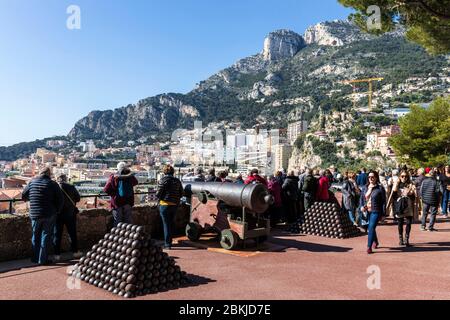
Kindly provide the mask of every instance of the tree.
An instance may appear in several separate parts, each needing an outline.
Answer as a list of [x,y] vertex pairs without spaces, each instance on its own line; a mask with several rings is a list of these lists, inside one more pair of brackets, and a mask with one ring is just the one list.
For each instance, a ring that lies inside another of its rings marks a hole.
[[[430,53],[435,54],[444,54],[450,52],[450,0],[338,0],[343,6],[355,8],[356,13],[350,15],[350,19],[354,21],[357,25],[365,31],[370,33],[379,34],[393,30],[397,24],[403,25],[406,29],[408,39],[421,45]],[[369,6],[377,5],[380,9],[381,28],[368,28],[367,21],[373,19],[374,11],[369,10]]]
[[416,166],[434,166],[446,163],[450,152],[450,97],[445,98],[439,98],[430,105],[429,109],[425,109],[417,105],[411,105],[411,113],[400,119],[399,123],[401,128],[401,133],[392,137],[389,141],[396,153],[403,158],[406,163]]

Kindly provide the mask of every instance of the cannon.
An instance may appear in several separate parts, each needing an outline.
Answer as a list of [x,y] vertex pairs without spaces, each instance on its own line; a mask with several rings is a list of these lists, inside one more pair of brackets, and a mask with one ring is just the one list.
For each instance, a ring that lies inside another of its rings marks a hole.
[[224,249],[231,250],[237,247],[239,241],[242,240],[245,247],[245,240],[250,239],[256,240],[257,247],[261,242],[265,241],[270,234],[270,221],[262,216],[273,202],[273,198],[265,186],[258,184],[245,185],[241,184],[226,183],[212,183],[195,182],[184,184],[184,190],[190,206],[190,222],[186,227],[186,236],[192,241],[198,241],[203,233],[216,233],[219,239],[221,245]]

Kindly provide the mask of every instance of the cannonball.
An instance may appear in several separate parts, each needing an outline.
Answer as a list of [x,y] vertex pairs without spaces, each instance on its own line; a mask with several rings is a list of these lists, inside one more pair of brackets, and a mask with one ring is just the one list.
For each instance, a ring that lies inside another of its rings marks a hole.
[[89,277],[89,281],[88,282],[91,286],[92,284],[93,286],[96,281],[94,277]]
[[134,225],[128,224],[126,226],[126,230],[129,231],[131,231],[133,226]]
[[118,296],[124,297],[125,293],[125,291],[121,291],[123,290],[119,291]]
[[124,296],[124,298],[129,299],[134,298],[135,296],[134,294],[130,292],[126,292]]
[[124,237],[126,232],[126,230],[122,230],[124,229],[120,230],[119,235],[120,237]]
[[145,229],[143,226],[138,226],[135,231],[135,232],[140,233],[144,233]]
[[134,249],[131,254],[132,257],[139,257],[140,255],[140,251],[138,249]]
[[138,226],[137,225],[133,225],[131,229],[132,232],[135,232],[137,230]]
[[141,282],[137,284],[136,287],[137,291],[142,291],[144,288],[144,284],[145,283]]
[[130,231],[126,231],[124,234],[124,237],[129,238],[129,237],[131,233]]
[[127,277],[128,279],[129,273],[125,272],[124,272],[122,275],[121,279],[122,281],[126,281]]
[[141,282],[145,280],[145,275],[144,273],[140,273],[139,275],[138,273],[137,279],[140,283]]
[[125,290],[125,289],[127,285],[128,284],[124,281],[121,281],[119,285],[119,289],[121,290]]
[[137,280],[136,276],[133,274],[129,274],[126,279],[126,283],[129,284],[135,284]]
[[102,287],[104,290],[108,290],[110,286],[108,285],[110,284],[105,283],[104,282]]
[[140,258],[140,262],[142,265],[146,265],[148,260],[146,256],[141,256]]
[[93,285],[97,287],[99,286],[100,281],[96,279],[93,281]]
[[141,244],[139,240],[135,240],[131,243],[130,247],[133,249],[137,249],[141,247]]
[[113,289],[112,293],[116,295],[118,295],[120,290],[118,288],[114,288],[116,289]]
[[130,266],[129,266],[128,270],[127,268],[128,273],[132,274],[136,274],[138,272],[138,268],[136,266],[132,265]]

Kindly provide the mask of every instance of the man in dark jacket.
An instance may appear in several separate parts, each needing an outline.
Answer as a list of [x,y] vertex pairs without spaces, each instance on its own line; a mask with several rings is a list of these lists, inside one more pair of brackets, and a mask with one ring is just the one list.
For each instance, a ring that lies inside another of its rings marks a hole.
[[63,193],[64,203],[61,211],[57,216],[54,231],[53,243],[54,247],[55,261],[59,261],[61,258],[61,244],[63,231],[65,225],[69,235],[71,247],[71,251],[73,255],[73,258],[77,259],[81,257],[83,253],[78,252],[77,233],[76,223],[78,210],[76,204],[81,200],[80,195],[76,188],[72,185],[68,183],[67,175],[63,174],[58,177],[58,182]]
[[358,186],[358,187],[362,188],[362,187],[367,185],[368,181],[368,176],[366,172],[368,171],[364,168],[363,168],[361,173],[357,175],[356,182]]
[[296,222],[298,218],[298,201],[299,189],[298,191],[299,179],[297,175],[296,176],[294,171],[290,171],[282,186],[283,197],[286,201],[287,217],[287,222],[290,223]]
[[442,195],[441,208],[443,217],[446,218],[448,217],[448,211],[449,206],[448,206],[450,199],[450,166],[447,165],[439,177],[439,182],[441,183]]
[[63,204],[63,194],[57,183],[51,180],[51,168],[47,167],[40,171],[39,176],[33,179],[24,189],[22,195],[22,200],[30,202],[30,214],[32,229],[32,247],[33,255],[31,259],[32,263],[38,263],[42,265],[46,265],[52,262],[48,258],[48,248],[51,238],[56,216],[61,211]]
[[156,195],[159,200],[159,207],[160,215],[162,219],[164,231],[164,242],[165,240],[164,249],[171,249],[172,243],[172,226],[175,215],[178,207],[180,203],[180,200],[183,195],[183,187],[179,179],[174,176],[175,171],[173,167],[169,165],[164,167],[163,172],[165,176],[159,181],[158,186],[158,190]]
[[138,185],[138,181],[125,162],[120,162],[117,167],[117,174],[111,175],[104,189],[105,193],[112,197],[110,202],[113,218],[113,226],[116,227],[121,222],[131,224],[132,222],[132,208],[134,205],[134,187]]
[[420,190],[420,196],[422,199],[423,205],[421,230],[424,231],[426,230],[426,224],[427,218],[429,213],[431,213],[430,222],[428,229],[429,232],[437,231],[434,227],[439,204],[439,198],[441,190],[440,187],[440,183],[437,181],[435,172],[428,167],[425,172],[426,172],[426,177],[423,181]]

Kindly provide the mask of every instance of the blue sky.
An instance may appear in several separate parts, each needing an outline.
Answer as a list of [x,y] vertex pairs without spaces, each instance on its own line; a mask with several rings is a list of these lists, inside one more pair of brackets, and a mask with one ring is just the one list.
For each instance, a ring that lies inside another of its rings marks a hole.
[[[302,34],[308,26],[322,21],[346,18],[350,12],[333,0],[131,0],[0,0],[0,97],[1,125],[0,146],[68,133],[75,122],[93,110],[114,109],[160,93],[173,92],[187,93],[196,83],[229,66],[239,59],[262,51],[264,37],[273,30],[287,28]],[[81,30],[66,29],[67,7],[72,4],[78,5],[81,10]]]

